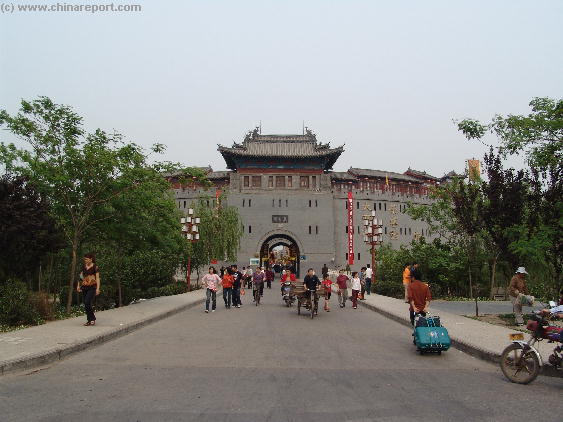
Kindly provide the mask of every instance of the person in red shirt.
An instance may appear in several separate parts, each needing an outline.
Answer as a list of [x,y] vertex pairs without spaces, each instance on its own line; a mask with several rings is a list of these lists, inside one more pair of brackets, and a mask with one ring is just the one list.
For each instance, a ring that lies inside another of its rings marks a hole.
[[431,300],[431,293],[428,284],[421,282],[422,275],[419,269],[414,269],[411,274],[411,278],[412,280],[408,287],[408,297],[410,305],[409,312],[410,310],[410,317],[411,323],[414,327],[415,314],[419,314],[425,316],[428,311],[429,304]]
[[232,273],[231,275],[232,271],[229,267],[229,269],[225,271],[222,279],[221,284],[223,288],[223,297],[225,304],[226,309],[231,309],[232,291],[234,280]]
[[349,277],[348,276],[344,274],[344,270],[340,270],[336,282],[338,286],[338,297],[339,303],[341,308],[344,308],[347,300],[348,298],[347,283],[349,279]]
[[329,301],[331,296],[331,292],[332,280],[330,280],[329,275],[325,274],[323,278],[322,285],[322,287],[325,298],[324,310],[328,312],[330,311],[329,306]]
[[281,292],[283,296],[283,283],[286,281],[296,282],[296,278],[295,274],[292,273],[290,269],[289,269],[285,271],[285,274],[283,274],[280,280],[281,288]]

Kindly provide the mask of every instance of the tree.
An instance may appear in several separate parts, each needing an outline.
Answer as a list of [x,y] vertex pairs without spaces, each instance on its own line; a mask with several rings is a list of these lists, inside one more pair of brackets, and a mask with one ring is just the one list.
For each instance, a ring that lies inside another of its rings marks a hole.
[[458,129],[469,139],[481,139],[489,132],[497,136],[500,141],[499,154],[504,157],[510,155],[523,154],[530,168],[528,180],[529,188],[522,219],[513,221],[513,225],[509,232],[510,242],[508,246],[509,253],[523,260],[547,267],[556,288],[563,286],[562,270],[563,264],[563,99],[555,100],[548,98],[535,98],[529,104],[532,112],[526,116],[522,115],[495,116],[490,123],[485,124],[473,119],[466,119],[458,122]]
[[64,247],[64,240],[61,232],[55,221],[49,214],[49,203],[25,177],[14,177],[7,174],[0,178],[0,251],[0,278],[4,280],[10,277],[23,279],[26,273],[35,268],[44,256],[50,252],[55,252]]
[[[156,171],[171,170],[170,166],[150,165],[142,148],[132,143],[125,143],[119,133],[110,134],[98,129],[88,134],[83,128],[82,118],[67,106],[55,104],[48,97],[40,97],[32,102],[22,101],[19,113],[13,117],[5,110],[0,111],[0,124],[31,146],[31,150],[18,150],[18,158],[24,163],[17,169],[31,179],[42,194],[51,199],[51,211],[64,233],[71,255],[68,286],[67,312],[71,306],[73,285],[77,270],[77,253],[81,244],[92,228],[111,218],[112,201],[130,191],[138,188],[154,176],[147,168]],[[163,147],[157,144],[153,151],[158,151]]]
[[192,265],[196,268],[207,264],[213,259],[235,261],[237,257],[241,239],[243,234],[240,216],[236,207],[220,205],[226,203],[227,193],[223,192],[219,198],[218,205],[214,207],[208,207],[204,197],[195,205],[195,214],[201,218],[201,223],[199,227],[200,241],[190,244],[190,250]]

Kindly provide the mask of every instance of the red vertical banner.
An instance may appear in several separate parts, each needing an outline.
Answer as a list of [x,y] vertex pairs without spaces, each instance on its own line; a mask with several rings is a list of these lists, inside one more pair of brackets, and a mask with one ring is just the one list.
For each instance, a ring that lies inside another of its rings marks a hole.
[[348,224],[348,265],[354,265],[354,242],[353,209],[354,209],[353,204],[353,194],[351,190],[348,193],[348,200],[347,198],[348,204],[347,210]]

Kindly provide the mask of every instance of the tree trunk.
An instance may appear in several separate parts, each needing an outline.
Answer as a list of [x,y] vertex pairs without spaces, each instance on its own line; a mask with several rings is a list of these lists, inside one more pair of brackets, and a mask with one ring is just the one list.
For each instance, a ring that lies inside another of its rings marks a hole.
[[493,299],[493,290],[495,285],[496,267],[497,262],[499,254],[497,253],[493,258],[491,267],[491,271],[490,286],[489,299]]
[[76,270],[77,260],[78,238],[75,236],[72,243],[72,256],[70,269],[69,282],[69,289],[67,298],[66,311],[68,313],[70,313],[72,303],[72,299],[74,290],[74,279]]
[[118,307],[123,307],[122,294],[121,282],[119,278],[118,279],[117,283],[118,293]]
[[471,300],[473,297],[473,289],[472,278],[472,274],[470,264],[468,266],[469,285],[469,293]]

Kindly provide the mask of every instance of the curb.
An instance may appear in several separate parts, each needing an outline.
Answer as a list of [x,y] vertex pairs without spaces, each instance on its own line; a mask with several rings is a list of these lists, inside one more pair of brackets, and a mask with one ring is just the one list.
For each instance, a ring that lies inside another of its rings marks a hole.
[[0,361],[0,376],[13,372],[29,369],[36,368],[52,362],[60,360],[93,346],[99,345],[114,339],[118,338],[143,327],[171,316],[185,310],[192,308],[205,302],[205,298],[199,299],[192,303],[182,305],[167,311],[115,329],[109,332],[104,333],[85,340],[81,342],[40,352],[39,353],[8,361]]
[[[494,352],[480,348],[476,345],[461,341],[455,338],[451,338],[451,343],[453,347],[472,356],[488,362],[496,364],[500,363],[500,355]],[[403,317],[401,317],[390,312],[380,309],[373,305],[360,300],[357,303],[369,309],[401,324],[412,328],[410,321]]]

